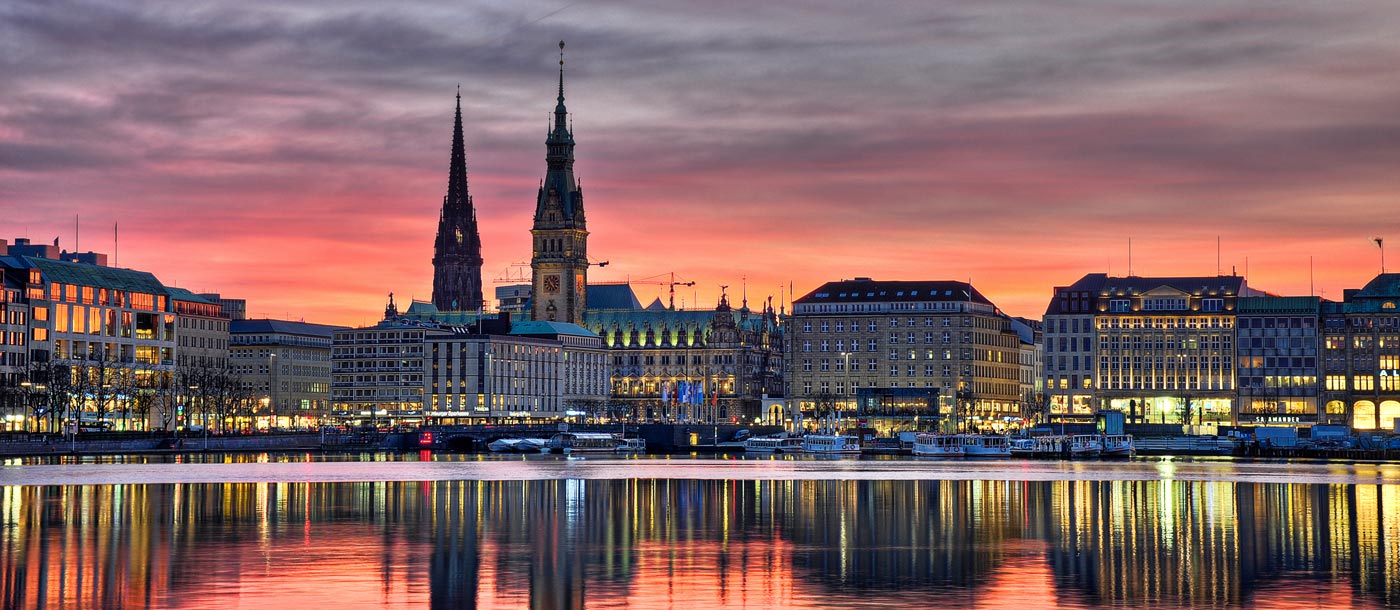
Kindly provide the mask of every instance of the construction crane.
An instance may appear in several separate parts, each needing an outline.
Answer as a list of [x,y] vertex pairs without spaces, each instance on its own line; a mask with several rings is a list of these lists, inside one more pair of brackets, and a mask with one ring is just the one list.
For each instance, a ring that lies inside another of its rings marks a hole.
[[682,286],[693,287],[696,283],[693,281],[686,282],[676,281],[674,271],[664,274],[662,274],[636,280],[627,280],[628,283],[666,286],[669,288],[669,309],[675,311],[675,286]]
[[[531,283],[532,279],[531,274],[527,272],[531,266],[531,262],[521,261],[512,263],[496,277],[492,281],[499,284],[508,284]],[[588,266],[605,267],[609,265],[611,261],[589,261]]]

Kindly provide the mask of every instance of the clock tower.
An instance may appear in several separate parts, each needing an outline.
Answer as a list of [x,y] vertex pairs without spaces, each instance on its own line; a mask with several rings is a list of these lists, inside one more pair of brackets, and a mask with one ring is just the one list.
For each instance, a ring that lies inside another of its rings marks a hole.
[[588,264],[586,245],[587,235],[582,193],[573,172],[575,142],[568,121],[568,113],[564,104],[563,55],[564,43],[560,41],[559,88],[552,126],[546,140],[547,152],[547,170],[539,190],[533,225],[532,284],[532,315],[535,320],[568,322],[582,325],[585,308]]

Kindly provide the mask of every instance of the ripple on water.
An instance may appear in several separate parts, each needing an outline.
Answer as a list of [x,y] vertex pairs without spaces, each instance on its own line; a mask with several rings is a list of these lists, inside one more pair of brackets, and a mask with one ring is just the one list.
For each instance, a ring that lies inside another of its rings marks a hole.
[[1160,480],[1332,484],[1400,484],[1400,465],[1384,463],[1305,463],[1216,460],[1191,461],[1168,458],[1145,458],[1128,461],[940,461],[916,459],[827,459],[797,456],[779,456],[747,459],[703,456],[585,457],[542,456],[503,458],[492,456],[445,456],[441,462],[430,456],[424,461],[326,461],[305,453],[299,461],[266,460],[247,463],[109,463],[13,465],[0,467],[0,485],[82,485],[204,483],[603,479],[742,480],[1012,480],[1035,481],[1084,480]]

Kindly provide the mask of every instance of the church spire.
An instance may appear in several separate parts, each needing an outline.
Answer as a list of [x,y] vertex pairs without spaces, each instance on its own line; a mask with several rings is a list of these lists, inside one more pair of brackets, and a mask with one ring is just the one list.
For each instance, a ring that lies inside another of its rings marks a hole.
[[449,183],[447,197],[444,207],[453,206],[459,206],[468,198],[465,156],[460,96],[460,85],[458,85],[454,123],[454,128],[449,173]]
[[482,263],[480,238],[473,203],[468,190],[459,84],[457,91],[448,188],[443,200],[434,252],[433,304],[441,311],[474,311],[480,309],[483,303],[480,273]]

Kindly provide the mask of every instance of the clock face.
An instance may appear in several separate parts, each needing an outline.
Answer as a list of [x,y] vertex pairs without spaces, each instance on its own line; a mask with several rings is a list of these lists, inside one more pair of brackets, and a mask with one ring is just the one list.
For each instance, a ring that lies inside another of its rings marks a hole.
[[557,275],[545,275],[543,282],[543,288],[546,293],[555,293],[559,292],[560,286],[560,277]]

